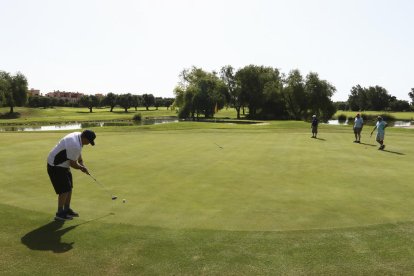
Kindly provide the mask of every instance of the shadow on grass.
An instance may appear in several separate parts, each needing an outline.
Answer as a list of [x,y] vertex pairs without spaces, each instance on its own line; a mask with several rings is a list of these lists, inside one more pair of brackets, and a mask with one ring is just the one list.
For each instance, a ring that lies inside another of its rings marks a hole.
[[313,138],[313,139],[322,141],[326,141],[326,139],[317,137]]
[[21,114],[18,112],[12,112],[14,113],[10,113],[0,114],[0,119],[16,119],[21,117]]
[[376,147],[377,147],[377,146],[373,144],[364,143],[360,142],[362,143],[357,143],[359,144],[367,146]]
[[49,251],[56,253],[63,253],[73,249],[74,242],[67,243],[60,241],[63,235],[79,226],[113,215],[115,213],[109,213],[109,214],[87,221],[62,229],[65,221],[53,221],[34,230],[28,233],[21,238],[21,242],[25,245],[32,250]]
[[74,242],[66,243],[61,241],[61,237],[66,233],[72,230],[78,226],[71,226],[64,229],[61,229],[64,224],[64,221],[53,221],[36,229],[28,233],[21,238],[21,242],[29,248],[33,250],[49,251],[53,251],[55,253],[63,253],[68,251],[72,249]]
[[381,151],[386,152],[399,155],[406,155],[403,153],[393,151],[387,150],[385,150],[385,149]]

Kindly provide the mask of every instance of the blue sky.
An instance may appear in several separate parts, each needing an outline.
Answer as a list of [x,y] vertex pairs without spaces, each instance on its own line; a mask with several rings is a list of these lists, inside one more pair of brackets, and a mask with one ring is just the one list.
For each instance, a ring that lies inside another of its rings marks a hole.
[[347,100],[351,87],[358,84],[366,86],[381,85],[399,99],[408,100],[408,94],[414,86],[414,37],[412,29],[414,25],[414,1],[404,0],[387,1],[383,0],[237,0],[138,0],[134,1],[122,0],[73,0],[69,1],[51,0],[0,0],[0,69],[12,73],[19,71],[28,77],[29,87],[39,89],[44,93],[55,90],[76,91],[88,94],[115,92],[139,94],[148,93],[164,97],[172,97],[181,71],[194,65],[209,71],[218,70],[225,65],[231,65],[237,69],[250,64],[275,67],[287,74],[290,70],[299,69],[303,75],[314,72],[338,88],[332,100]]

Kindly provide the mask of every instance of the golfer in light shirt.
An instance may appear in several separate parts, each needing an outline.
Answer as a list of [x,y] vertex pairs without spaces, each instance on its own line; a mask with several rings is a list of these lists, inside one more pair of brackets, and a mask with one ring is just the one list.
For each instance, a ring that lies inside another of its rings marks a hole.
[[70,220],[74,217],[80,216],[79,214],[72,210],[70,206],[73,184],[72,176],[70,168],[78,169],[87,174],[89,174],[88,170],[84,165],[81,153],[83,146],[90,144],[94,147],[96,135],[92,130],[85,130],[82,132],[74,132],[69,134],[62,138],[54,148],[49,153],[47,161],[47,171],[55,191],[58,196],[58,209],[54,220]]
[[376,125],[372,131],[371,134],[371,136],[376,129],[377,129],[376,141],[380,144],[379,150],[383,150],[385,147],[384,143],[385,131],[386,126],[387,128],[387,124],[380,115],[379,117],[378,115]]
[[355,138],[354,144],[355,143],[360,143],[361,136],[361,132],[363,127],[363,120],[359,113],[358,113],[355,118],[353,130],[354,130]]

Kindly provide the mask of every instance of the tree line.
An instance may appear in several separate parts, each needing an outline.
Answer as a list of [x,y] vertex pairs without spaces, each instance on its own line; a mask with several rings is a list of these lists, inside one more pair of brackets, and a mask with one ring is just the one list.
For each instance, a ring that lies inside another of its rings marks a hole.
[[[46,97],[27,97],[28,83],[26,77],[20,73],[13,75],[4,71],[0,71],[0,106],[8,106],[12,114],[15,106],[44,107],[60,106],[87,107],[91,113],[95,107],[109,106],[111,113],[116,105],[127,111],[133,107],[145,106],[147,110],[152,106],[157,107],[178,107],[178,117],[183,118],[190,118],[194,119],[203,116],[210,119],[219,110],[225,107],[235,108],[239,120],[242,114],[251,119],[286,119],[305,120],[315,114],[323,120],[327,120],[331,118],[337,109],[359,111],[367,110],[390,111],[406,111],[413,110],[414,98],[414,87],[408,94],[411,99],[411,104],[407,101],[399,100],[395,97],[390,95],[386,89],[380,86],[371,86],[367,88],[357,85],[352,87],[347,102],[332,102],[331,98],[337,89],[326,80],[320,79],[317,73],[312,72],[304,77],[299,70],[292,70],[286,75],[282,73],[276,68],[261,66],[251,65],[235,70],[232,66],[228,65],[222,67],[219,72],[214,71],[208,72],[196,67],[185,69],[179,74],[179,82],[174,90],[175,98],[169,98],[155,97],[151,94],[134,95],[130,93],[117,95],[111,92],[101,99],[93,95],[83,96],[79,102],[73,103],[66,100]],[[248,114],[244,113],[247,108]]]
[[208,118],[214,116],[214,113],[226,106],[232,107],[236,109],[238,120],[246,107],[248,111],[246,117],[252,119],[293,119],[297,120],[306,119],[315,114],[323,120],[328,120],[335,114],[336,108],[331,98],[337,89],[327,81],[319,78],[318,74],[311,72],[304,78],[299,70],[293,70],[286,76],[276,68],[261,66],[249,65],[237,70],[228,65],[221,68],[219,73],[215,72],[207,72],[200,68],[194,67],[181,71],[180,80],[174,91],[176,96],[175,104],[179,109],[179,117],[196,119],[201,116]]
[[414,96],[414,87],[408,94],[412,101],[411,104],[407,101],[398,99],[394,96],[390,95],[386,89],[380,86],[375,86],[363,87],[359,85],[355,85],[351,90],[347,101],[343,102],[337,102],[336,105],[337,109],[341,110],[364,111],[368,110],[383,111],[409,111],[413,110]]
[[129,109],[134,107],[136,111],[139,106],[145,106],[147,111],[151,107],[159,108],[157,107],[165,107],[169,108],[174,103],[174,98],[168,98],[156,97],[152,94],[133,95],[130,93],[117,95],[112,92],[103,97],[98,97],[94,95],[84,95],[78,102],[74,103],[67,100],[41,96],[27,96],[28,86],[27,78],[20,72],[14,75],[4,71],[0,71],[0,106],[6,106],[10,107],[10,113],[14,113],[14,107],[18,106],[39,107],[46,108],[56,106],[81,107],[87,107],[91,113],[94,108],[109,106],[112,113],[115,106],[121,106],[127,113]]
[[88,108],[90,112],[93,112],[93,108],[109,107],[111,113],[116,106],[122,107],[126,113],[131,108],[135,108],[136,111],[138,107],[145,106],[147,111],[151,107],[159,108],[157,107],[167,107],[167,110],[175,100],[172,98],[168,98],[156,97],[152,94],[134,95],[130,93],[117,95],[111,92],[103,97],[98,97],[94,95],[83,95],[78,102],[74,103],[61,99],[35,96],[28,98],[27,106],[32,107],[43,107],[45,108],[55,106],[84,107]]

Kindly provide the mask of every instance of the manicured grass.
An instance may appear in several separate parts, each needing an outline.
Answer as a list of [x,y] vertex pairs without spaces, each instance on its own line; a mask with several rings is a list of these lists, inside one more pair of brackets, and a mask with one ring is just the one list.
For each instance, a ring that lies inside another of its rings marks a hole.
[[169,124],[137,127],[97,128],[96,147],[84,147],[83,157],[92,174],[120,199],[115,201],[87,176],[77,171],[73,171],[75,186],[72,207],[81,213],[81,217],[62,225],[51,222],[56,206],[56,199],[45,170],[48,151],[65,133],[61,132],[33,133],[0,133],[1,190],[2,194],[0,232],[0,274],[54,274],[165,275],[278,275],[282,274],[345,275],[414,274],[413,208],[414,185],[409,184],[414,175],[412,168],[414,157],[414,132],[410,129],[386,128],[386,151],[378,151],[374,140],[364,131],[362,144],[354,144],[351,126],[321,125],[319,139],[311,139],[309,124],[301,122],[272,122],[262,125],[238,125],[211,123],[180,122]]
[[153,106],[147,111],[145,107],[141,107],[136,110],[134,108],[130,108],[127,113],[122,109],[118,107],[114,108],[112,113],[109,108],[94,108],[91,114],[88,109],[84,108],[57,107],[44,109],[45,108],[32,108],[18,107],[14,110],[16,114],[10,118],[8,113],[9,109],[4,107],[0,109],[0,124],[18,124],[49,123],[71,122],[76,121],[80,122],[83,121],[97,121],[120,120],[132,120],[133,116],[140,112],[143,118],[148,117],[176,116],[177,114],[175,110],[166,109],[165,107],[159,107],[157,111]]
[[[154,117],[177,116],[177,111],[161,107],[159,107],[157,111],[153,106],[148,110],[144,107],[134,108],[130,108],[127,113],[122,108],[116,107],[111,113],[109,108],[94,108],[92,113],[89,112],[89,109],[85,108],[57,107],[44,109],[45,108],[36,108],[16,107],[12,115],[9,114],[9,108],[5,107],[0,108],[0,125],[26,124],[59,123],[67,122],[98,121],[123,120],[132,120],[134,115],[140,113],[143,119],[147,117]],[[220,110],[215,116],[215,118],[236,118],[236,111],[231,108]]]

